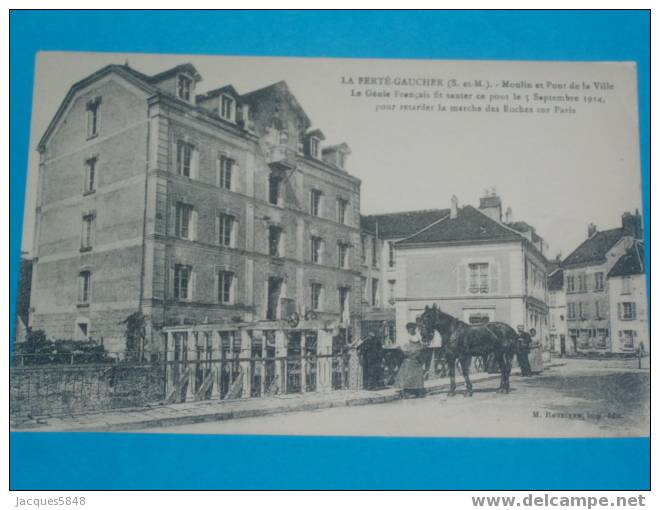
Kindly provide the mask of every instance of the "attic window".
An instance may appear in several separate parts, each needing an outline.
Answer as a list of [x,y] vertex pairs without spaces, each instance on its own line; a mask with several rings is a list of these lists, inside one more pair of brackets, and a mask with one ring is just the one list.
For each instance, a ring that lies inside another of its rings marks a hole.
[[226,95],[222,95],[220,105],[220,116],[224,119],[231,121],[235,120],[234,119],[234,100],[230,97]]
[[337,166],[342,169],[344,168],[345,160],[345,156],[343,152],[339,151],[338,153],[337,151]]
[[319,159],[320,151],[320,142],[319,138],[315,137],[311,137],[310,140],[310,156],[314,158]]
[[178,75],[177,82],[177,96],[181,99],[190,102],[192,83],[192,79],[185,75]]

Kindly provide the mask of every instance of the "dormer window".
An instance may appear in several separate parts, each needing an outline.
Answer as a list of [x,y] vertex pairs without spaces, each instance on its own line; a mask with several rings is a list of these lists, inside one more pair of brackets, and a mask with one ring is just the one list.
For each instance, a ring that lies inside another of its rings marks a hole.
[[337,166],[342,169],[344,168],[345,158],[345,156],[343,152],[338,152],[337,155]]
[[192,85],[192,79],[185,75],[178,75],[177,80],[177,94],[178,98],[188,102],[190,102]]
[[220,103],[220,115],[223,119],[228,120],[233,122],[234,120],[235,101],[231,97],[226,95],[222,95]]
[[311,157],[318,159],[320,158],[320,141],[317,137],[314,137],[310,138],[310,153]]

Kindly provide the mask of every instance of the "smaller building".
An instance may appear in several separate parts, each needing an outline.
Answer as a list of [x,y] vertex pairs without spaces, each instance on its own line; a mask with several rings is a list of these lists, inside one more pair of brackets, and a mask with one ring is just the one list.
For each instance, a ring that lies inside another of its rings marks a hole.
[[553,354],[557,354],[561,356],[574,354],[574,350],[571,344],[566,341],[567,337],[566,316],[566,296],[564,288],[564,279],[563,270],[560,266],[558,260],[550,267],[547,281],[549,314],[549,348]]
[[616,263],[608,273],[608,278],[610,297],[610,310],[612,337],[612,352],[619,353],[626,353],[635,352],[639,349],[650,352],[650,340],[648,332],[646,311],[647,307],[645,270],[644,247],[642,242],[636,241]]

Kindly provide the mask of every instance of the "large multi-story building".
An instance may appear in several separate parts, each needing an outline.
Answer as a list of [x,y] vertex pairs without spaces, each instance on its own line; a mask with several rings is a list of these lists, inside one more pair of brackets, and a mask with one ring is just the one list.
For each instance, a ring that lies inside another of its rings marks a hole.
[[595,225],[590,224],[587,231],[588,238],[566,257],[562,263],[564,278],[564,288],[566,295],[566,311],[569,351],[579,353],[603,353],[617,351],[614,344],[610,309],[611,299],[608,281],[608,274],[623,255],[635,244],[636,240],[642,238],[642,227],[641,216],[637,213],[633,214],[625,213],[622,217],[622,224],[620,228],[598,231]]
[[160,328],[180,324],[268,322],[288,317],[294,312],[341,325],[360,315],[363,300],[360,257],[360,180],[345,171],[350,148],[344,143],[323,148],[324,135],[312,123],[284,81],[241,95],[230,84],[198,95],[195,90],[202,78],[192,64],[183,64],[150,77],[126,65],[108,65],[72,86],[37,146],[40,154],[30,327],[44,329],[50,338],[103,338],[108,349],[122,349],[125,317],[139,310],[148,318],[148,339],[159,350]]
[[522,325],[527,329],[535,328],[537,332],[536,340],[548,343],[546,280],[548,262],[546,258],[547,245],[531,226],[523,222],[512,222],[510,209],[503,216],[501,199],[495,193],[489,193],[480,199],[479,209],[469,205],[459,208],[457,199],[453,196],[450,210],[438,220],[413,235],[395,244],[397,293],[396,300],[396,321],[399,334],[403,333],[406,322],[413,320],[423,311],[426,305],[438,304],[442,310],[470,324],[501,320],[513,326]]

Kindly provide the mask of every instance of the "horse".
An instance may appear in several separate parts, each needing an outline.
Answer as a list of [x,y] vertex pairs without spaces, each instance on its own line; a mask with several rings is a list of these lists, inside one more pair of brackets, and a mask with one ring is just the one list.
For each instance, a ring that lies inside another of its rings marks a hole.
[[440,350],[446,357],[450,378],[450,387],[449,396],[454,396],[456,392],[455,374],[456,360],[460,360],[461,368],[466,386],[464,396],[472,396],[473,387],[469,377],[469,367],[473,356],[481,356],[486,360],[490,354],[494,355],[500,366],[501,379],[498,393],[510,393],[509,379],[513,355],[517,354],[518,340],[518,333],[510,326],[501,322],[490,322],[478,325],[470,325],[442,311],[435,303],[432,307],[427,306],[419,318],[420,332],[423,342],[428,345],[437,330],[442,338],[442,346]]

